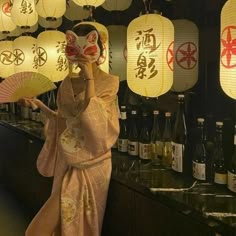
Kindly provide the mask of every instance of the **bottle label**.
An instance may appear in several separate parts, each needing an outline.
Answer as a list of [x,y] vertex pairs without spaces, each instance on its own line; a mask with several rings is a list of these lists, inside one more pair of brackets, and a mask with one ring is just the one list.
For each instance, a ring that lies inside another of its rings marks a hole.
[[184,146],[183,144],[179,144],[174,142],[172,142],[172,169],[178,172],[183,172],[183,158]]
[[215,173],[214,176],[214,182],[218,184],[227,184],[227,174]]
[[123,152],[127,152],[128,150],[128,139],[118,139],[118,151]]
[[151,159],[151,144],[147,144],[139,143],[139,157],[142,159]]
[[236,174],[232,173],[233,172],[228,171],[228,189],[232,191],[232,192],[236,192]]
[[128,154],[132,155],[133,156],[138,156],[138,142],[130,141],[128,141]]
[[192,162],[193,172],[193,177],[199,180],[206,180],[206,167],[205,163],[199,163],[194,161]]
[[156,145],[157,153],[159,157],[163,157],[162,156],[163,142],[160,141],[156,141]]

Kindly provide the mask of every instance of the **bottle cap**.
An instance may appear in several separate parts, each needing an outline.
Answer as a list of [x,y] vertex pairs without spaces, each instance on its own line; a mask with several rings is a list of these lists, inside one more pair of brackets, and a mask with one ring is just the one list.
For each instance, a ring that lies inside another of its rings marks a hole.
[[165,112],[165,117],[170,117],[171,116],[171,112]]
[[137,114],[137,111],[135,110],[131,110],[131,114]]
[[186,96],[183,94],[178,94],[178,98],[184,98]]
[[159,114],[159,110],[153,110],[153,114]]
[[216,124],[216,126],[223,126],[223,122],[219,121],[217,121]]
[[202,123],[206,120],[203,118],[197,118],[197,122]]

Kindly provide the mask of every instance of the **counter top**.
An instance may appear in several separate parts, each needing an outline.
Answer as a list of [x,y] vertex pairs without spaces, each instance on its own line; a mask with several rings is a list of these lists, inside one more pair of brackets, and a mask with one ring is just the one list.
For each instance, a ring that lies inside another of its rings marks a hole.
[[[209,183],[200,182],[190,177],[185,177],[169,169],[164,168],[161,166],[153,166],[152,163],[143,163],[140,159],[131,157],[126,154],[120,153],[116,150],[112,150],[112,163],[113,165],[112,178],[135,191],[145,195],[150,198],[158,201],[165,205],[199,221],[207,224],[218,232],[223,232],[223,235],[236,235],[236,194],[235,194],[228,190],[226,186],[220,186]],[[0,123],[5,126],[27,134],[43,141],[44,140],[43,131],[43,125],[34,121],[17,119],[16,117],[8,114],[0,114]]]

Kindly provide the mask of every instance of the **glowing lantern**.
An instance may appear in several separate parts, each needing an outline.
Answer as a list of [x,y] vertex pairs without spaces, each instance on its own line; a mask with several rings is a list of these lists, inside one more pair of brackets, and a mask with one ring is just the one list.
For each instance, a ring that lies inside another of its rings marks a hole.
[[104,0],[73,0],[75,4],[76,4],[83,7],[84,6],[90,6],[97,7],[101,5],[106,1]]
[[62,17],[58,18],[52,18],[54,19],[48,18],[44,18],[39,16],[39,22],[38,20],[39,25],[46,29],[55,29],[61,26],[62,22]]
[[89,17],[89,11],[86,10],[82,7],[74,3],[73,0],[69,0],[67,4],[66,12],[65,12],[64,16],[69,20],[73,21],[77,20],[81,20],[85,19]]
[[10,0],[0,0],[0,32],[8,32],[12,31],[16,29],[16,24],[12,21],[11,14],[11,4]]
[[27,28],[36,24],[38,20],[38,15],[35,8],[35,1],[33,0],[13,0],[13,6],[12,4],[11,14],[13,22],[17,25],[21,27]]
[[111,25],[107,27],[109,34],[109,39],[110,51],[109,56],[110,54],[109,62],[110,66],[110,73],[119,76],[120,80],[126,80],[126,71],[127,63],[126,59],[127,55],[127,46],[126,42],[127,34],[127,28],[126,26],[116,25]]
[[44,18],[48,18],[46,17],[53,18],[57,18],[62,17],[66,10],[66,1],[64,0],[57,0],[56,2],[51,0],[37,0],[36,5],[36,10],[38,13],[38,15]]
[[127,37],[127,82],[130,89],[136,93],[146,97],[157,97],[167,92],[171,88],[173,81],[173,69],[170,65],[173,61],[173,52],[174,30],[173,25],[169,19],[157,14],[146,14],[136,18],[128,24]]
[[13,74],[14,74],[14,63],[15,57],[13,53],[13,41],[5,40],[1,41],[0,42],[0,77],[5,78]]
[[38,72],[46,76],[51,80],[55,82],[63,80],[68,74],[69,73],[68,66],[68,61],[65,55],[65,49],[66,41],[65,34],[59,31],[55,30],[48,30],[39,34],[37,38],[37,45],[38,67]]
[[132,2],[132,0],[106,0],[102,5],[103,8],[109,11],[121,11],[125,10],[130,7],[130,6]]
[[17,38],[16,38],[13,43],[13,50],[15,57],[14,63],[15,67],[15,73],[25,71],[30,71],[37,72],[37,57],[36,53],[37,45],[37,39],[33,37],[29,36],[21,36]]
[[84,22],[86,21],[79,23],[81,24],[89,24],[94,26],[99,32],[101,38],[103,42],[102,41],[103,47],[103,53],[100,57],[98,62],[99,66],[99,68],[108,73],[109,71],[109,41],[108,32],[107,28],[103,25],[99,23],[95,22]]
[[236,14],[235,16],[236,8],[236,0],[228,0],[223,7],[221,13],[221,36],[220,59],[220,83],[223,90],[226,94],[232,98],[236,99]]
[[181,92],[189,89],[193,87],[196,83],[198,79],[198,53],[199,49],[198,42],[198,29],[196,25],[192,22],[188,20],[182,19],[174,20],[172,22],[174,26],[175,35],[174,42],[174,58],[175,56],[174,65],[174,76],[173,85],[171,89],[176,92]]

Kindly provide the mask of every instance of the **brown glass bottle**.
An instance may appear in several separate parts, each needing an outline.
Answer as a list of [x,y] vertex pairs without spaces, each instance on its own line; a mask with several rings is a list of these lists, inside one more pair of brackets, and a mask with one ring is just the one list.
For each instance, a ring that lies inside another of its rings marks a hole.
[[190,158],[186,156],[187,138],[187,133],[186,122],[184,106],[184,94],[179,94],[178,97],[178,108],[174,125],[173,133],[172,138],[172,169],[177,172],[187,174],[189,173],[189,167],[187,158]]

